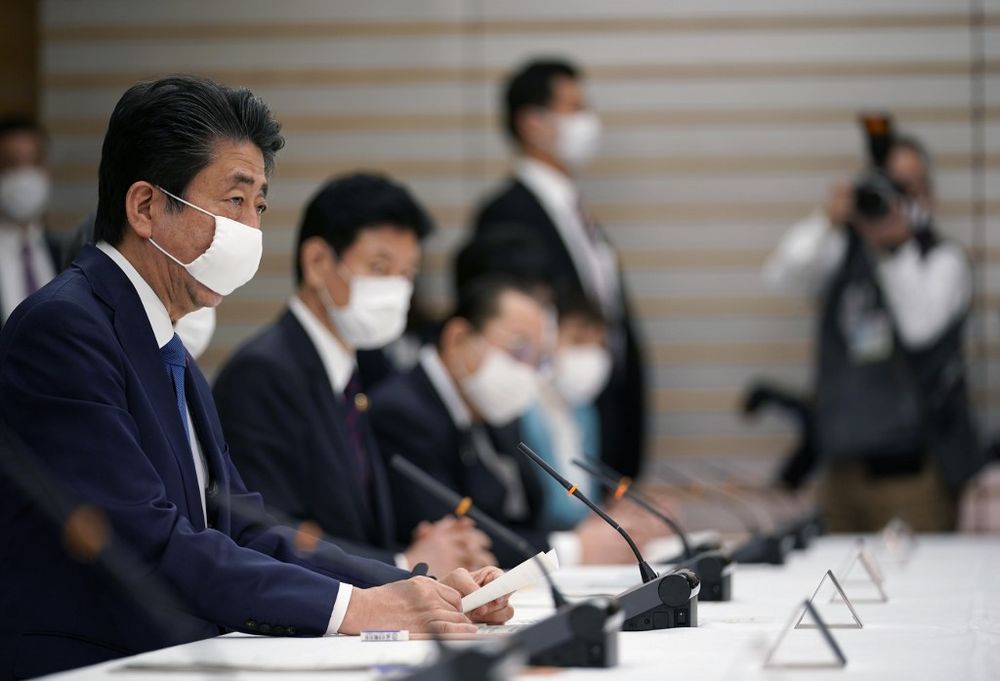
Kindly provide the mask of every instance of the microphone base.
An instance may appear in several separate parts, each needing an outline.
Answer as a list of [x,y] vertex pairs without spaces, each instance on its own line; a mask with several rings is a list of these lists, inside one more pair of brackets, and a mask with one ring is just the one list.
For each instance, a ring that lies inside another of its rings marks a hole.
[[565,606],[548,618],[517,632],[514,637],[518,648],[527,655],[529,665],[566,668],[610,668],[619,665],[619,632],[624,616],[616,602],[605,599],[593,599],[582,603]]
[[523,654],[498,645],[478,646],[460,649],[450,648],[443,650],[441,657],[434,663],[416,670],[400,679],[400,681],[465,681],[469,679],[482,679],[491,681],[511,678],[516,670],[523,665],[524,659]]
[[625,614],[625,619],[622,625],[622,631],[641,631],[666,629],[680,627],[696,627],[698,623],[698,595],[701,588],[700,580],[691,570],[682,569],[677,571],[665,574],[650,582],[640,584],[620,594],[618,599]]
[[811,545],[812,541],[822,534],[822,524],[820,515],[818,511],[809,514],[791,523],[784,529],[794,537],[794,549],[799,550],[807,549]]
[[734,562],[746,564],[757,564],[784,565],[787,557],[795,545],[795,538],[791,535],[777,533],[775,534],[753,536],[732,552]]
[[686,561],[677,564],[676,569],[686,568],[695,572],[700,580],[700,592],[697,600],[708,602],[730,601],[732,597],[732,576],[734,569],[734,565],[730,557],[721,551],[710,551],[698,555]]

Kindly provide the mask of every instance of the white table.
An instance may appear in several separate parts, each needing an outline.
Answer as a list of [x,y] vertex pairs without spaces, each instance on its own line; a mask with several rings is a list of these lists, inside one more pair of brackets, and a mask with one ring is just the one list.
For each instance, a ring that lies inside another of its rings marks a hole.
[[[856,540],[848,537],[823,537],[808,551],[794,554],[786,566],[738,566],[734,576],[734,600],[724,603],[700,603],[698,628],[620,634],[620,666],[609,670],[564,670],[554,674],[559,679],[627,678],[631,681],[674,679],[688,681],[751,679],[939,679],[948,681],[1000,679],[1000,537],[923,537],[908,566],[900,569],[885,552],[875,552],[885,574],[889,603],[856,602],[864,628],[832,630],[849,662],[844,669],[762,669],[762,658],[798,603],[811,594],[826,570],[839,568]],[[232,635],[97,665],[51,677],[73,681],[91,679],[158,681],[184,681],[190,678],[321,679],[316,671],[227,672],[223,673],[123,670],[124,665],[206,662],[277,664],[302,668],[312,664],[334,666],[346,661],[415,663],[433,657],[433,645],[422,640],[402,643],[362,643],[356,638],[282,639]],[[559,571],[558,581],[569,594],[621,590],[639,579],[636,567],[617,567],[573,567]],[[517,620],[529,621],[551,611],[544,589],[533,589],[516,595]],[[790,651],[829,657],[816,631],[796,630],[789,635]],[[370,679],[379,677],[374,671],[328,672],[321,678]],[[858,584],[849,584],[848,595],[866,596],[873,592]],[[833,619],[839,612],[825,599],[820,608]]]

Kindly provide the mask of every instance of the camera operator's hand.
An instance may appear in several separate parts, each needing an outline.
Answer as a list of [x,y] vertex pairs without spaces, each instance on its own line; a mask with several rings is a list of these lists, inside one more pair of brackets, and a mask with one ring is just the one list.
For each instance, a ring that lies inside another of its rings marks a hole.
[[853,218],[857,228],[857,232],[870,248],[880,251],[891,251],[902,245],[910,238],[911,234],[907,218],[901,200],[895,200],[889,214],[881,218],[871,219],[858,215]]
[[832,187],[824,209],[832,227],[838,228],[844,226],[851,217],[854,211],[854,198],[851,184],[845,180],[840,180]]

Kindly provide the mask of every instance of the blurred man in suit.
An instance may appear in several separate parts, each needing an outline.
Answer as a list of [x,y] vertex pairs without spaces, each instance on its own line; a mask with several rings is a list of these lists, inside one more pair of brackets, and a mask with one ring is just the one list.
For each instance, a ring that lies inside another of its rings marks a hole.
[[461,567],[473,569],[495,562],[488,550],[489,539],[465,520],[449,518],[408,528],[406,543],[396,543],[393,497],[389,493],[386,471],[368,426],[368,401],[359,374],[356,354],[359,349],[377,349],[395,340],[404,331],[414,278],[419,268],[421,240],[431,232],[431,220],[404,187],[384,177],[360,173],[330,181],[310,200],[300,228],[295,268],[298,291],[278,320],[238,350],[219,375],[214,391],[224,431],[245,482],[263,493],[268,504],[299,521],[312,521],[351,551],[408,568],[425,561],[436,575]]
[[594,156],[599,146],[600,124],[596,114],[587,107],[582,76],[577,68],[564,61],[535,61],[521,68],[507,81],[503,117],[506,131],[519,157],[515,174],[497,193],[485,201],[476,216],[474,238],[481,238],[519,225],[529,227],[544,243],[553,288],[585,294],[599,304],[609,324],[610,347],[614,361],[611,377],[598,400],[602,434],[602,460],[617,470],[634,478],[640,470],[645,447],[645,368],[614,248],[587,211],[576,184],[576,176]]
[[[520,438],[516,421],[535,401],[539,391],[537,370],[544,360],[547,320],[544,309],[529,289],[509,278],[493,274],[467,283],[458,293],[456,312],[444,323],[436,346],[422,349],[418,366],[408,373],[389,378],[373,392],[371,418],[380,451],[384,457],[403,456],[458,493],[469,497],[485,512],[512,527],[539,550],[555,547],[563,564],[583,562],[611,563],[632,561],[632,555],[618,534],[596,516],[584,521],[574,531],[551,533],[541,512],[542,488],[534,465],[514,449]],[[390,476],[399,531],[404,538],[419,521],[440,516],[441,504],[395,474]],[[502,565],[514,565],[524,557],[498,541],[493,544]],[[636,516],[619,520],[637,530],[639,543],[650,538],[643,528],[651,526]]]
[[[260,496],[248,491],[231,461],[208,385],[173,330],[172,323],[194,309],[213,305],[254,276],[262,254],[261,217],[267,206],[268,177],[283,140],[267,106],[247,90],[233,90],[197,78],[175,77],[135,85],[124,94],[111,115],[101,157],[95,246],[85,246],[71,267],[20,305],[0,333],[0,415],[67,499],[99,509],[117,538],[144,563],[145,574],[176,594],[179,607],[153,613],[94,565],[74,559],[63,542],[63,534],[13,479],[0,479],[0,579],[3,583],[0,625],[0,678],[26,678],[236,630],[248,633],[313,636],[381,627],[466,632],[476,628],[460,610],[460,596],[496,575],[495,569],[448,574],[437,582],[376,561],[353,556],[334,545],[320,542],[309,551],[301,550],[287,530],[265,522]],[[496,601],[478,617],[495,622],[510,616],[509,605]]]
[[61,252],[59,240],[44,231],[41,221],[50,197],[50,180],[45,164],[45,135],[40,127],[29,119],[15,118],[0,119],[0,326],[24,299],[53,278],[61,265]]

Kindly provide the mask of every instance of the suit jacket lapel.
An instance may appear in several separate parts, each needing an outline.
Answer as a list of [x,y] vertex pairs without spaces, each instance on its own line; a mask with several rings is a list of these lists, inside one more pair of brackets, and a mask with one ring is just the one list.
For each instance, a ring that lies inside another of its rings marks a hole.
[[[351,479],[341,486],[341,491],[351,495],[353,508],[357,509],[357,517],[365,529],[365,534],[371,537],[375,531],[376,519],[373,510],[368,508],[365,502],[364,491],[360,489],[358,482],[362,477],[347,428],[344,402],[341,396],[335,394],[317,350],[301,325],[289,310],[281,319],[280,324],[293,354],[310,387],[312,400],[321,415],[320,421],[326,430],[325,438],[332,443],[332,448],[343,455],[335,462],[338,468],[348,474]],[[370,458],[376,451],[371,448],[368,452]],[[371,499],[372,504],[378,504],[378,499]]]
[[96,294],[113,309],[114,326],[120,342],[156,414],[165,440],[175,457],[184,487],[186,512],[189,519],[195,525],[201,523],[202,513],[192,451],[181,420],[173,388],[143,306],[131,282],[113,261],[93,246],[86,246],[75,261],[87,276]]

